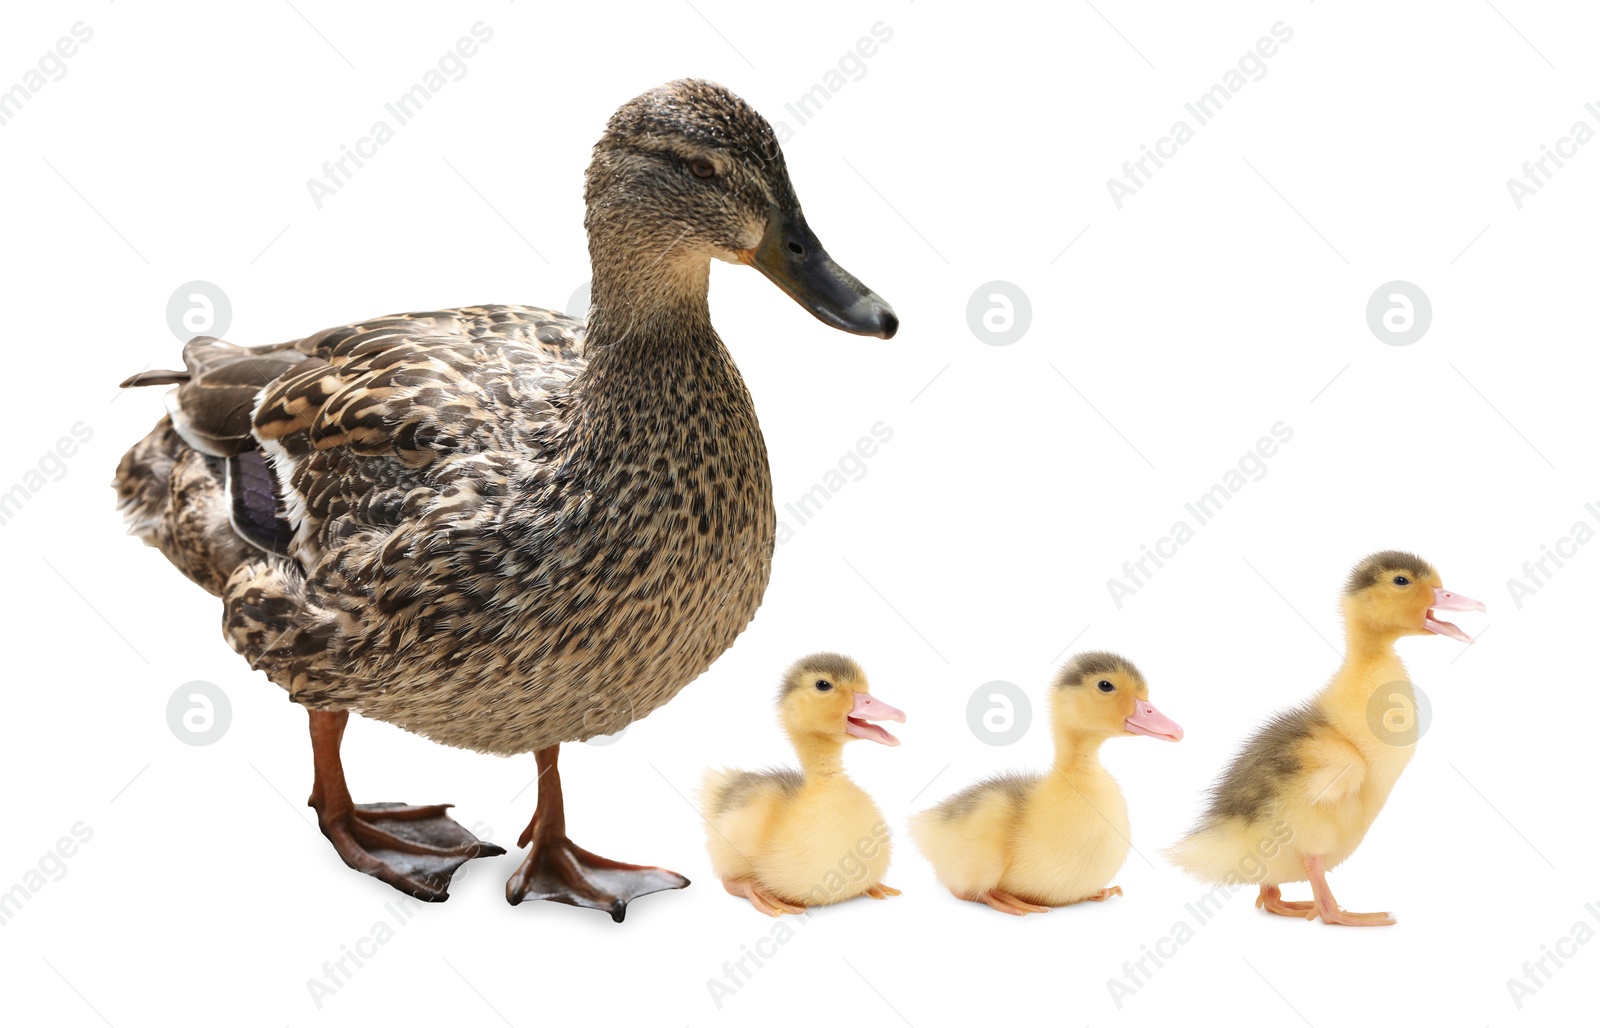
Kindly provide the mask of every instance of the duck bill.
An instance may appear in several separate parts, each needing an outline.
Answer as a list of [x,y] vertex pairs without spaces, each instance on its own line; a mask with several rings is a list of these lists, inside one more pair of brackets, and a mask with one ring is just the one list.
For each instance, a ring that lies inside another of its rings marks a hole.
[[900,710],[863,692],[856,692],[853,708],[847,715],[845,731],[848,735],[890,746],[897,746],[901,743],[897,738],[879,725],[870,723],[876,721],[893,721],[902,723],[906,722],[906,715]]
[[773,208],[765,233],[756,248],[738,253],[740,261],[754,267],[808,311],[829,326],[855,334],[889,339],[897,332],[898,320],[890,305],[831,259],[797,210],[792,216]]
[[1423,627],[1429,632],[1469,644],[1475,640],[1455,625],[1436,617],[1434,611],[1471,611],[1486,612],[1486,605],[1481,601],[1445,590],[1437,587],[1434,591],[1434,602],[1425,613]]
[[1182,727],[1164,715],[1148,701],[1141,700],[1136,703],[1136,712],[1125,720],[1125,727],[1128,732],[1174,742],[1181,740],[1184,734]]

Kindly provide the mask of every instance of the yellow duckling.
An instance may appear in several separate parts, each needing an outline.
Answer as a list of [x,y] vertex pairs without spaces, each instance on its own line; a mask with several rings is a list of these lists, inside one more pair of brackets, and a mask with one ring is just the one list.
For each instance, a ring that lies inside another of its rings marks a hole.
[[771,916],[804,912],[807,904],[828,904],[862,895],[882,900],[900,892],[881,882],[891,859],[886,822],[869,795],[844,774],[841,760],[844,743],[857,738],[897,747],[899,740],[872,721],[905,721],[905,713],[870,695],[867,677],[857,662],[836,654],[820,653],[799,660],[786,673],[779,694],[780,719],[800,759],[801,770],[707,771],[702,790],[702,809],[713,867],[729,893],[749,899],[756,909]]
[[[1212,788],[1209,806],[1197,827],[1165,855],[1193,876],[1219,884],[1259,883],[1257,906],[1273,913],[1344,925],[1388,925],[1396,922],[1388,913],[1350,913],[1339,908],[1324,877],[1358,847],[1413,753],[1418,735],[1414,691],[1393,645],[1401,636],[1431,633],[1470,643],[1470,636],[1434,615],[1439,610],[1485,610],[1482,602],[1446,591],[1436,570],[1415,554],[1384,550],[1365,559],[1352,570],[1342,600],[1347,640],[1346,658],[1330,683],[1308,703],[1278,715],[1253,736]],[[1310,880],[1313,902],[1282,900],[1279,884]]]
[[910,833],[934,867],[939,881],[959,898],[984,903],[1000,911],[1018,916],[1084,901],[1102,901],[1122,891],[1109,883],[1124,862],[1130,847],[1127,809],[1121,790],[1098,758],[1104,740],[1133,733],[1177,742],[1183,730],[1149,703],[1146,679],[1129,661],[1113,653],[1087,652],[1076,656],[1056,674],[1051,692],[1051,711],[1056,754],[1052,772],[1045,775],[1006,774],[974,785],[911,819]]

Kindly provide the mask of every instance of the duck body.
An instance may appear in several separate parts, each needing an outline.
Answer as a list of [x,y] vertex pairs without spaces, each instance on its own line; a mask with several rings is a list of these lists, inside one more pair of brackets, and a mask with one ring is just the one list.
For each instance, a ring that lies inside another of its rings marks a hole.
[[[1165,853],[1174,863],[1197,879],[1221,885],[1258,884],[1261,890],[1257,905],[1270,912],[1346,925],[1394,924],[1388,914],[1348,913],[1337,906],[1324,878],[1327,872],[1347,860],[1361,844],[1413,756],[1419,732],[1415,691],[1393,644],[1403,635],[1429,633],[1470,641],[1458,628],[1435,619],[1434,610],[1482,610],[1482,603],[1443,590],[1437,571],[1413,554],[1387,550],[1368,557],[1353,570],[1344,598],[1348,652],[1333,679],[1308,702],[1280,714],[1256,731],[1211,789],[1208,805],[1194,829]],[[1315,899],[1310,902],[1282,900],[1280,884],[1310,881]]]
[[1120,787],[1095,757],[1069,769],[1043,776],[1007,776],[982,782],[912,819],[911,832],[920,849],[932,859],[939,882],[957,896],[982,896],[996,890],[1032,904],[1055,908],[1097,897],[1124,864],[1129,850],[1129,826],[1126,802]]
[[[652,366],[628,359],[626,341],[594,356],[586,352],[581,322],[537,307],[488,306],[382,318],[342,327],[264,352],[199,339],[185,350],[193,376],[169,418],[125,458],[116,480],[135,530],[224,599],[226,635],[232,646],[308,708],[354,711],[452,745],[513,755],[616,730],[666,702],[732,643],[758,607],[768,579],[776,523],[765,446],[747,389],[709,322],[647,337]],[[189,423],[241,391],[233,383],[255,369],[281,373],[259,387],[244,444],[260,448],[291,501],[283,555],[240,544],[224,458],[198,451],[184,435],[227,448]],[[651,375],[652,389],[627,380]],[[629,398],[620,411],[609,393]]]
[[1144,679],[1130,662],[1111,653],[1095,652],[1078,655],[1057,673],[1051,699],[1057,760],[1046,775],[1005,774],[978,783],[914,817],[909,825],[913,838],[934,867],[938,880],[957,897],[985,903],[1007,914],[1025,914],[1121,894],[1110,882],[1127,858],[1131,838],[1126,802],[1119,785],[1100,762],[1099,751],[1105,739],[1132,733],[1177,740],[1182,730],[1150,705]]
[[871,721],[905,719],[902,712],[870,695],[865,674],[855,662],[835,654],[815,654],[796,663],[786,675],[780,694],[780,716],[800,758],[801,768],[757,771],[711,770],[705,774],[700,796],[712,868],[730,893],[748,898],[759,911],[775,916],[866,895],[881,899],[899,893],[882,882],[891,860],[890,833],[885,819],[870,795],[844,773],[841,761],[843,745],[855,737],[895,746],[899,741]]
[[797,905],[825,905],[868,894],[883,881],[891,861],[891,848],[886,819],[868,793],[843,773],[803,775],[792,772],[723,772],[708,773],[703,790],[709,799],[708,842],[714,874],[723,879],[752,879],[775,897]]
[[512,904],[530,897],[601,908],[620,921],[630,898],[689,882],[675,873],[598,858],[566,838],[556,753],[560,743],[614,733],[668,701],[732,644],[757,609],[769,579],[776,523],[766,449],[749,392],[711,322],[707,296],[712,259],[755,267],[832,328],[888,339],[899,325],[889,306],[831,260],[804,220],[771,125],[738,97],[714,83],[684,79],[649,91],[618,108],[594,149],[585,178],[586,222],[593,278],[587,321],[536,307],[494,305],[396,315],[337,327],[294,341],[251,349],[203,336],[184,347],[184,370],[138,373],[123,385],[172,385],[167,416],[121,460],[114,484],[131,530],[222,601],[230,645],[309,711],[319,824],[347,864],[418,898],[438,901],[462,861],[496,852],[444,814],[446,806],[354,805],[345,783],[339,750],[350,712],[389,722],[439,742],[496,754],[536,753],[540,805],[519,843],[532,848],[506,892]]

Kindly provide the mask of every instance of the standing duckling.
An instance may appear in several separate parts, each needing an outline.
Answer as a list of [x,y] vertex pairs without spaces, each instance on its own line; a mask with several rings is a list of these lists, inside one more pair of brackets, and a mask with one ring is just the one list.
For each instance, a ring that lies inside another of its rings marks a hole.
[[801,770],[707,771],[702,790],[702,809],[713,867],[729,893],[746,898],[764,914],[803,913],[807,904],[828,904],[862,895],[881,900],[900,892],[881,882],[890,860],[887,824],[871,797],[844,774],[841,761],[843,744],[857,738],[897,747],[900,741],[873,721],[905,722],[905,713],[871,696],[866,675],[856,662],[838,654],[819,653],[796,662],[784,676],[778,700],[781,721],[799,757]]
[[[1393,645],[1401,636],[1431,633],[1470,643],[1471,638],[1454,625],[1436,618],[1436,610],[1485,610],[1484,603],[1444,590],[1439,574],[1425,561],[1409,552],[1383,551],[1366,558],[1352,570],[1342,601],[1347,640],[1346,658],[1330,683],[1309,702],[1278,715],[1255,734],[1212,787],[1209,806],[1197,827],[1165,855],[1193,876],[1218,884],[1260,883],[1256,905],[1274,914],[1322,920],[1326,924],[1367,926],[1395,924],[1389,913],[1350,913],[1338,907],[1324,876],[1356,850],[1412,755],[1418,734],[1413,689]],[[1312,902],[1282,900],[1279,884],[1310,880]]]
[[1051,773],[1044,775],[1006,774],[978,783],[911,819],[911,834],[934,867],[939,881],[959,898],[987,904],[997,910],[1018,916],[1084,901],[1102,901],[1122,891],[1109,884],[1130,851],[1127,809],[1120,788],[1098,759],[1104,740],[1133,733],[1177,742],[1183,730],[1149,703],[1146,680],[1132,663],[1111,652],[1087,652],[1074,657],[1056,674],[1050,696],[1056,759]]

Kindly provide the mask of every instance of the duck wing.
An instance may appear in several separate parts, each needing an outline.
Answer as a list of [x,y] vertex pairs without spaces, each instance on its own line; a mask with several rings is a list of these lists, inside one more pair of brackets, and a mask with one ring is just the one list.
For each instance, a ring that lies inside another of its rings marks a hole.
[[503,487],[513,465],[537,462],[558,426],[565,389],[583,368],[581,321],[540,308],[495,306],[396,315],[340,326],[303,339],[261,348],[246,348],[205,336],[184,347],[185,371],[144,371],[123,385],[179,384],[167,400],[175,431],[195,450],[227,460],[229,519],[239,536],[259,548],[312,565],[321,554],[323,532],[338,520],[340,532],[398,525],[418,487],[435,497],[457,474],[480,481],[482,488]]

